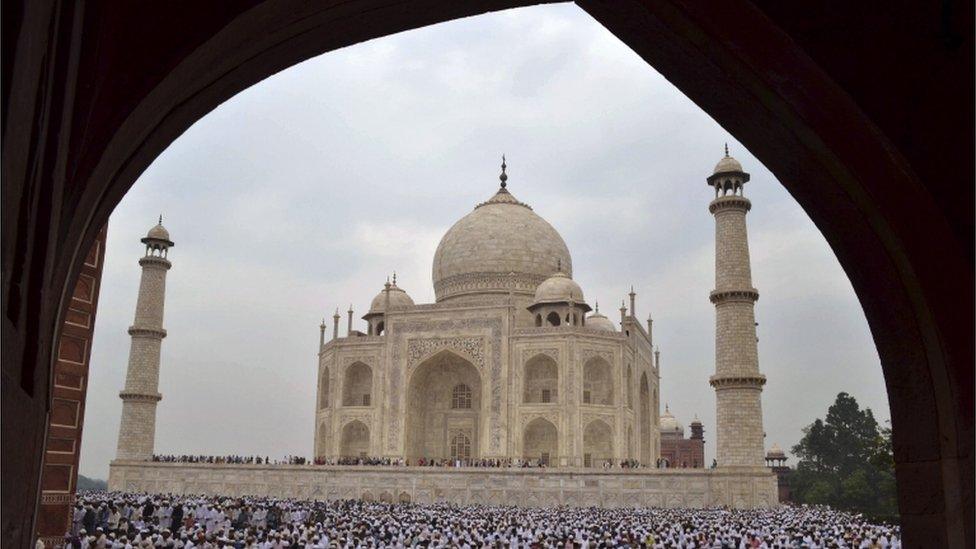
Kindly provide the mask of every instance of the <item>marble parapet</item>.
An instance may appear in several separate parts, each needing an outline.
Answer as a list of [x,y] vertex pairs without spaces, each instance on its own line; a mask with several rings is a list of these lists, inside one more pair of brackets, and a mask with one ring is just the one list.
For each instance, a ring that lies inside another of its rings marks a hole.
[[115,460],[110,466],[109,489],[132,492],[241,496],[248,495],[327,500],[336,499],[355,499],[433,503],[514,505],[527,507],[566,506],[633,507],[639,506],[696,508],[722,506],[737,508],[764,508],[778,505],[776,475],[766,467],[714,469],[618,469],[610,470],[575,468],[524,469],[357,466],[343,466],[171,463]]

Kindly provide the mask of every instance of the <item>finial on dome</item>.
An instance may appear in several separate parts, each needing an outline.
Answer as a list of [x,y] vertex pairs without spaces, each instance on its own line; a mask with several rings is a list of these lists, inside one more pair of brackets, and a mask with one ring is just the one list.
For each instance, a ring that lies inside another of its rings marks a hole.
[[595,301],[595,308],[594,310],[595,314],[599,314],[599,305],[598,301],[599,300]]
[[725,143],[725,157],[728,158],[729,156],[729,152],[728,145],[729,144]]
[[670,404],[666,403],[666,407],[665,411],[666,415],[668,413],[670,413],[669,410],[669,405]]
[[499,178],[501,182],[500,186],[504,189],[507,185],[507,181],[508,177],[506,173],[506,169],[507,167],[505,159],[505,155],[503,153],[502,157],[502,161],[501,168],[502,170]]
[[162,225],[162,214],[160,214],[159,217],[158,224]]
[[557,258],[557,272],[562,272],[561,262],[561,258]]
[[397,277],[395,270],[393,273],[392,279],[392,283],[395,287],[396,283]]

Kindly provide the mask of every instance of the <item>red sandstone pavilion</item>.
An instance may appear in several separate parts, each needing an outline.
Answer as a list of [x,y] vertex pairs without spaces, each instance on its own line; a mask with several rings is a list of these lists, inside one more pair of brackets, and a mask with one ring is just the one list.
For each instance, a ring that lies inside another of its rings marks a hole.
[[[709,207],[716,219],[716,290],[709,295],[716,308],[716,374],[709,380],[716,392],[718,418],[716,467],[704,469],[703,426],[696,420],[689,440],[669,409],[659,416],[660,353],[654,344],[651,318],[644,326],[636,317],[636,294],[631,288],[629,305],[621,303],[619,325],[588,306],[582,289],[572,278],[573,260],[557,229],[510,193],[504,159],[498,192],[450,227],[436,250],[432,270],[436,303],[417,304],[393,277],[373,299],[362,330],[355,329],[350,308],[345,336],[340,338],[338,310],[333,317],[332,339],[326,342],[326,323],[320,326],[314,450],[320,463],[348,463],[377,456],[399,466],[302,465],[160,462],[152,460],[159,375],[165,281],[171,239],[160,223],[142,240],[146,246],[130,354],[117,456],[110,466],[109,489],[136,492],[394,500],[402,501],[539,505],[574,505],[756,508],[778,504],[775,475],[764,465],[761,390],[766,378],[759,373],[753,307],[759,293],[752,287],[745,216],[751,206],[743,191],[749,176],[727,151],[706,180],[716,194]],[[470,467],[485,461],[525,464],[532,467]],[[432,461],[454,467],[418,467]]]

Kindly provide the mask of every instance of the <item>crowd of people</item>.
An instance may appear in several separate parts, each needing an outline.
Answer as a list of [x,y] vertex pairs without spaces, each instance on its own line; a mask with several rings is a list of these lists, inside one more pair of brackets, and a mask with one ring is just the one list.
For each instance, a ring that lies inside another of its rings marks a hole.
[[[520,459],[516,458],[494,459],[483,458],[475,459],[421,458],[412,461],[401,458],[377,457],[351,457],[329,458],[321,457],[310,459],[300,456],[286,456],[280,460],[272,460],[268,457],[231,455],[227,456],[181,455],[153,455],[151,460],[155,462],[223,464],[267,464],[372,466],[401,466],[487,468],[526,468],[549,467],[549,464],[540,459]],[[604,469],[636,469],[646,467],[637,460],[629,459],[625,460],[605,460],[598,463]],[[665,468],[666,464],[659,462],[657,468]]]
[[224,456],[188,455],[153,455],[150,461],[157,462],[186,463],[236,464],[280,464],[303,465],[312,463],[304,457],[300,456],[286,456],[282,459],[272,461],[269,457],[232,455]]
[[816,506],[786,507],[764,510],[628,508],[528,508],[473,505],[382,503],[350,500],[330,501],[306,501],[253,497],[242,498],[132,494],[99,491],[79,494],[66,544],[75,549],[209,549],[213,548],[262,549],[352,547],[531,547],[768,548],[817,547],[900,549],[899,527],[871,523],[859,515]]

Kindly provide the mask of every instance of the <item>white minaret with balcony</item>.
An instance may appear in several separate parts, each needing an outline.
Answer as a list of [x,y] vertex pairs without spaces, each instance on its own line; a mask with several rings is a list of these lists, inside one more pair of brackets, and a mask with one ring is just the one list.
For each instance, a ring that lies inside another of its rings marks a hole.
[[141,240],[145,245],[145,255],[139,261],[142,272],[134,322],[128,331],[131,337],[131,344],[125,385],[120,394],[123,403],[116,458],[120,460],[149,460],[153,454],[155,430],[156,408],[162,397],[158,390],[161,343],[167,332],[162,327],[163,319],[166,275],[171,266],[167,258],[169,248],[174,246],[167,230],[161,225],[162,216],[158,224]]
[[761,391],[767,379],[759,372],[754,305],[760,295],[752,284],[746,218],[752,204],[743,195],[744,185],[750,178],[735,159],[729,156],[727,147],[724,155],[706,181],[715,189],[715,197],[708,207],[715,218],[716,233],[715,289],[709,297],[716,309],[716,370],[709,382],[716,391],[717,411],[716,441],[717,445],[716,458],[718,467],[762,467],[764,460],[764,436],[761,401]]

